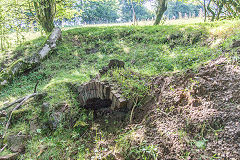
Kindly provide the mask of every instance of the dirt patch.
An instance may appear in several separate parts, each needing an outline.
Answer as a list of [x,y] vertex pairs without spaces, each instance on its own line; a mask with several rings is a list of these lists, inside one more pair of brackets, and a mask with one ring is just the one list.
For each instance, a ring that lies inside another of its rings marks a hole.
[[240,67],[233,65],[227,63],[227,59],[223,58],[219,58],[200,68],[197,74],[190,70],[183,75],[179,74],[175,74],[172,76],[163,76],[155,78],[154,85],[158,86],[155,90],[158,99],[150,105],[149,104],[136,110],[135,121],[143,123],[145,132],[144,139],[150,144],[158,146],[158,154],[160,159],[209,159],[217,157],[227,159],[238,159],[240,156],[240,95]]

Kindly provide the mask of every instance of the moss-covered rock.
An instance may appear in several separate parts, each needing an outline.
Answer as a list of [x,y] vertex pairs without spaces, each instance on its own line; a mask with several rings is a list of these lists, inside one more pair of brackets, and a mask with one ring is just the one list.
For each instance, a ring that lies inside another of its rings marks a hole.
[[24,118],[27,114],[31,112],[32,111],[28,108],[26,108],[22,109],[16,110],[12,112],[12,117],[11,121],[18,121],[20,119]]

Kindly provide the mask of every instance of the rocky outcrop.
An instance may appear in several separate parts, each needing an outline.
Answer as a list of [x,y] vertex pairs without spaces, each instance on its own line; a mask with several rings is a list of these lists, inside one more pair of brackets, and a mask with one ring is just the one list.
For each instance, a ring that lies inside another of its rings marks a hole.
[[0,72],[0,89],[4,86],[8,84],[15,76],[30,70],[40,64],[51,52],[56,47],[57,43],[57,41],[61,39],[61,29],[59,28],[55,28],[51,34],[43,47],[35,54],[33,56],[22,59],[20,59],[15,62],[9,67],[5,69]]

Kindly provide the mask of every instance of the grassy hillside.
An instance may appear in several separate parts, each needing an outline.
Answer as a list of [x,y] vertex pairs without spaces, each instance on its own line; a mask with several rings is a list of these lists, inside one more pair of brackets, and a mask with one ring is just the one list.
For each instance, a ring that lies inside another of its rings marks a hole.
[[[69,87],[68,83],[81,83],[89,81],[104,66],[112,59],[117,59],[125,62],[125,69],[115,70],[110,77],[109,73],[102,79],[114,81],[121,86],[123,93],[130,98],[134,95],[149,92],[149,87],[144,84],[151,84],[150,80],[161,75],[169,76],[178,73],[184,74],[189,69],[196,73],[198,72],[198,67],[207,63],[211,60],[221,57],[226,57],[228,60],[239,61],[239,55],[236,49],[231,49],[232,40],[240,38],[240,21],[222,21],[213,23],[202,23],[178,25],[146,26],[125,26],[103,27],[85,27],[72,29],[63,31],[63,39],[58,45],[55,51],[38,67],[33,70],[16,77],[11,84],[2,89],[0,95],[0,108],[6,103],[33,92],[36,82],[39,80],[38,91],[47,92],[48,95],[42,100],[31,102],[16,113],[8,134],[16,134],[20,132],[31,135],[26,147],[26,152],[19,157],[23,159],[85,159],[95,159],[103,157],[111,159],[112,153],[107,155],[108,151],[114,150],[115,158],[117,153],[126,157],[131,158],[149,159],[157,157],[157,146],[149,145],[148,143],[141,140],[138,145],[131,144],[127,140],[131,134],[136,134],[137,129],[132,126],[125,128],[128,124],[129,114],[124,122],[116,122],[120,125],[112,125],[103,119],[100,124],[110,127],[107,129],[101,126],[96,127],[92,114],[80,107],[76,99],[76,95]],[[1,68],[5,67],[18,58],[31,55],[45,42],[46,37],[42,37],[38,39],[28,42],[21,46],[11,53],[1,55],[0,60]],[[51,120],[52,115],[58,106],[63,103],[68,106],[69,110],[64,115],[57,128],[48,128],[46,124]],[[50,106],[48,112],[42,112],[41,107],[43,102],[47,102]],[[37,130],[33,132],[31,128],[30,121],[36,123]],[[178,158],[187,158],[187,151],[183,151],[182,155],[178,155]],[[130,73],[134,72],[138,78],[132,78]],[[10,151],[6,149],[0,155],[8,154]],[[3,134],[3,124],[0,128],[0,133]],[[0,123],[4,124],[5,119],[2,118]],[[126,73],[125,78],[119,76]],[[124,146],[130,146],[125,150]],[[129,151],[129,155],[125,154]]]

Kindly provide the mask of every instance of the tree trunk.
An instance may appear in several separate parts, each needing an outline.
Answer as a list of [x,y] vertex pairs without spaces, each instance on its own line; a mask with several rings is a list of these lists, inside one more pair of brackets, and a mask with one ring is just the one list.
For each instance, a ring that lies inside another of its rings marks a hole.
[[211,21],[214,21],[215,19],[216,14],[215,13],[211,8],[210,5],[212,0],[210,0],[207,7],[208,11],[210,11],[210,12],[212,15]]
[[54,20],[56,12],[56,0],[35,0],[33,3],[36,14],[38,21],[43,28],[46,33],[51,33],[54,28]]
[[133,16],[133,24],[136,25],[137,25],[137,21],[135,12],[132,0],[131,1],[132,8]]
[[216,20],[219,20],[220,19],[220,15],[222,12],[223,6],[223,2],[220,0],[217,2],[218,10],[218,12],[216,18]]
[[164,13],[167,9],[167,0],[158,0],[157,4],[158,2],[156,14],[156,19],[154,23],[154,25],[159,25],[160,22],[162,18]]
[[57,41],[60,40],[61,40],[61,29],[59,28],[55,28],[51,34],[43,47],[35,54],[33,56],[22,59],[20,59],[13,63],[10,67],[5,69],[0,72],[0,91],[1,89],[1,88],[9,83],[15,76],[20,74],[35,67],[41,63],[51,52],[56,46]]
[[206,22],[207,18],[207,13],[206,4],[206,0],[204,0],[204,22]]

